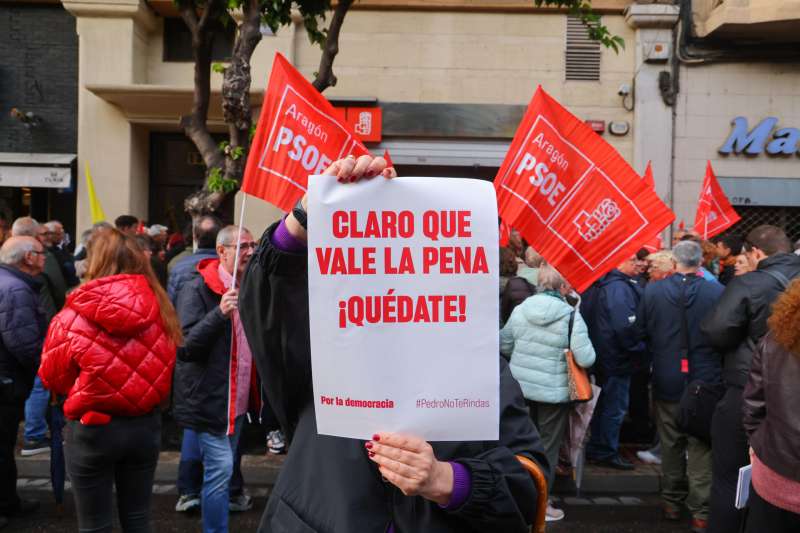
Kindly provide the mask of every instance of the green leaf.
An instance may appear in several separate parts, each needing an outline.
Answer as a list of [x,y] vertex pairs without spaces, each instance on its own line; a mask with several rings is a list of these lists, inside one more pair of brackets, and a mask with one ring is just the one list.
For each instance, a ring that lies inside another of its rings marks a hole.
[[216,72],[217,73],[224,74],[225,71],[227,67],[223,64],[218,62],[214,62],[211,66],[212,71]]

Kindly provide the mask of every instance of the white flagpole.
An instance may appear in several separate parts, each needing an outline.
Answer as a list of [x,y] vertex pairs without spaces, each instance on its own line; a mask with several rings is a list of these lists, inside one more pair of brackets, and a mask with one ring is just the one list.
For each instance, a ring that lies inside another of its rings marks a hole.
[[247,194],[243,192],[243,197],[238,228],[238,232],[235,253],[233,276],[232,288],[236,288],[241,246],[241,241],[246,202]]

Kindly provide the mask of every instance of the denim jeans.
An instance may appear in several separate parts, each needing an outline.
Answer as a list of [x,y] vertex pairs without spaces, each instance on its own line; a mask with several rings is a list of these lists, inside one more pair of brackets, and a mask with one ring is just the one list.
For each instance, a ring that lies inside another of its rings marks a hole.
[[230,436],[224,435],[217,435],[201,432],[196,433],[198,443],[203,464],[203,483],[201,495],[202,524],[204,533],[227,533],[230,493],[230,484],[233,471],[234,457],[242,427],[244,416],[239,416],[236,420],[234,433]]
[[50,394],[44,387],[40,379],[37,375],[34,381],[34,385],[26,402],[24,416],[25,420],[24,429],[24,439],[28,441],[35,441],[45,439],[48,427],[46,421],[46,415]]
[[109,423],[104,425],[84,425],[77,421],[69,421],[66,428],[64,450],[67,472],[71,480],[80,533],[112,532],[113,496],[112,488],[116,485],[116,496],[122,530],[127,533],[149,533],[152,529],[150,522],[150,508],[155,470],[158,462],[161,436],[161,412],[155,412],[139,417],[113,417]]
[[[194,430],[186,428],[183,432],[180,461],[178,471],[177,487],[179,495],[200,495],[203,481],[203,466],[197,434]],[[233,472],[230,484],[230,496],[235,497],[243,493],[244,483],[241,468],[241,446],[237,445],[234,459]]]
[[586,449],[587,458],[595,460],[605,460],[617,457],[619,452],[619,442],[620,430],[628,407],[631,376],[608,376],[603,383],[598,383],[602,388],[591,422],[591,437]]

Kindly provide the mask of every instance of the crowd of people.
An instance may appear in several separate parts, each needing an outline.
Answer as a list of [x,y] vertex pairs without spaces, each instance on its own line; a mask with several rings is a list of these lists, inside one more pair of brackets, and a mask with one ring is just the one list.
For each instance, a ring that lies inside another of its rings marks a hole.
[[[644,462],[660,464],[663,517],[680,521],[687,510],[691,519],[690,528],[693,532],[782,531],[794,531],[798,523],[800,475],[786,462],[800,456],[797,419],[786,408],[797,396],[793,373],[800,365],[796,336],[800,326],[797,302],[800,289],[800,258],[782,229],[764,224],[741,236],[731,232],[709,242],[692,232],[676,231],[671,249],[639,251],[580,294],[571,294],[561,281],[552,286],[552,269],[514,233],[500,257],[501,283],[501,352],[509,357],[512,374],[518,379],[552,464],[559,463],[558,443],[564,438],[571,406],[566,395],[567,372],[563,350],[570,348],[580,366],[586,367],[601,390],[591,421],[591,432],[585,450],[587,462],[619,470],[635,470],[633,459],[621,453],[620,442],[625,423],[633,440],[639,435],[653,446],[636,454]],[[759,513],[738,510],[734,505],[740,468],[751,463],[760,470],[760,482],[753,481]],[[567,321],[571,307],[557,300],[569,302],[582,318],[568,334]],[[564,511],[548,506],[547,520],[561,520]],[[766,378],[764,356],[777,353],[783,362],[768,361]],[[754,459],[770,456],[769,466]],[[651,420],[654,431],[646,432]]]
[[[264,427],[268,452],[278,455],[287,449],[282,432],[262,399],[260,385],[237,311],[237,285],[256,244],[247,230],[223,225],[215,216],[201,216],[185,234],[168,234],[168,227],[156,224],[147,227],[135,217],[123,214],[112,224],[101,221],[85,232],[75,250],[70,250],[62,224],[55,220],[42,224],[27,216],[15,220],[0,249],[0,302],[2,409],[0,465],[0,528],[15,514],[34,512],[39,503],[17,498],[14,452],[19,422],[25,420],[21,456],[37,455],[52,450],[48,430],[54,410],[68,421],[63,435],[65,467],[74,491],[80,529],[110,532],[112,521],[111,485],[116,486],[120,521],[126,531],[148,531],[153,478],[161,446],[162,416],[170,416],[183,428],[176,511],[186,512],[202,508],[204,531],[227,531],[227,513],[250,510],[253,501],[244,491],[238,439],[247,414]],[[228,412],[228,394],[235,394],[236,411]],[[229,413],[236,424],[226,424]]]
[[[114,486],[120,523],[124,531],[149,531],[153,480],[161,448],[162,418],[168,413],[182,429],[176,512],[200,510],[203,532],[227,532],[229,513],[251,509],[241,471],[243,425],[260,422],[269,453],[282,453],[292,446],[262,517],[261,531],[526,531],[534,519],[534,504],[541,495],[519,458],[536,463],[552,489],[575,404],[567,352],[599,388],[584,454],[590,463],[618,470],[634,470],[633,455],[620,445],[626,430],[648,445],[639,457],[661,464],[663,515],[668,520],[684,520],[693,532],[798,531],[800,521],[800,421],[794,409],[800,367],[800,263],[783,229],[761,225],[743,235],[727,234],[709,243],[692,232],[677,231],[670,249],[639,251],[580,294],[515,232],[500,253],[500,429],[498,442],[427,442],[412,435],[380,432],[367,441],[322,436],[316,432],[309,347],[306,198],[258,239],[246,228],[223,224],[213,215],[198,217],[183,234],[124,215],[86,230],[73,251],[59,221],[42,224],[27,216],[15,220],[0,252],[0,528],[16,514],[34,512],[39,503],[17,497],[15,451],[20,422],[25,419],[21,455],[34,455],[56,449],[47,436],[55,421],[65,417],[63,454],[81,531],[111,531]],[[327,171],[344,183],[394,174],[382,157],[337,160]],[[739,468],[752,463],[750,506],[741,512],[734,505]],[[548,502],[546,519],[563,520],[564,512]]]

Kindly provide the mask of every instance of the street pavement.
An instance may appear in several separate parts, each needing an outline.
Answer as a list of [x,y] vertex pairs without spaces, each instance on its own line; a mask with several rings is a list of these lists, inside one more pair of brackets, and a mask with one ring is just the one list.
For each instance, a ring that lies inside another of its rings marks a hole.
[[[654,496],[624,496],[603,494],[602,496],[566,497],[556,497],[556,505],[565,510],[567,516],[562,522],[548,524],[548,533],[661,533],[683,533],[688,531],[688,516],[684,522],[667,522],[661,518],[658,498]],[[22,497],[41,500],[41,508],[37,513],[24,517],[15,517],[3,532],[59,533],[77,530],[72,493],[67,492],[63,509],[57,509],[48,486],[37,487],[25,482],[20,491]],[[162,533],[192,533],[200,531],[200,514],[175,513],[174,507],[177,496],[172,485],[155,485],[153,500],[153,530]],[[265,496],[255,496],[252,511],[231,514],[230,530],[238,532],[256,532],[266,501]],[[118,522],[114,530],[119,530]]]

